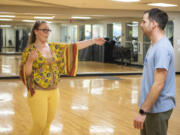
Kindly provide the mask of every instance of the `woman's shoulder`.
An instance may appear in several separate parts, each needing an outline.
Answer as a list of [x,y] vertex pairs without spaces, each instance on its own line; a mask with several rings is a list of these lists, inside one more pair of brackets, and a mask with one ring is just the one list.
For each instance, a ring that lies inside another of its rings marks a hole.
[[49,45],[51,48],[58,49],[63,49],[67,46],[66,45],[65,43],[51,42],[50,41]]
[[24,50],[23,49],[23,53],[29,53],[32,49],[33,51],[34,45],[33,44],[28,44]]
[[55,42],[50,42],[49,45],[53,45],[54,46],[58,45],[59,46],[63,46],[67,45],[67,43]]
[[26,50],[30,50],[34,48],[34,44],[28,44],[25,49]]
[[34,44],[32,43],[33,44],[28,44],[26,48],[29,49],[34,48]]

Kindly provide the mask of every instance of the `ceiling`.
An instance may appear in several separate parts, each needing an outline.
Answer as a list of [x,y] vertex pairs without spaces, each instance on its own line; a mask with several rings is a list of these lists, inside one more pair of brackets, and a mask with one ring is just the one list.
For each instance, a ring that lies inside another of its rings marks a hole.
[[[164,3],[175,4],[179,5],[178,7],[160,8],[162,9],[169,12],[175,12],[180,13],[180,4],[180,0],[141,0],[140,2],[126,3],[120,2],[116,2],[109,0],[0,0],[0,15],[14,15],[17,17],[13,18],[13,22],[21,22],[23,19],[30,20],[34,19],[34,16],[54,16],[54,19],[48,21],[58,22],[70,20],[72,16],[86,16],[91,17],[91,20],[100,20],[113,18],[128,17],[138,17],[142,16],[143,12],[143,11],[154,7],[148,6],[147,3],[154,3],[152,2],[160,3]],[[1,20],[0,23],[4,23]]]

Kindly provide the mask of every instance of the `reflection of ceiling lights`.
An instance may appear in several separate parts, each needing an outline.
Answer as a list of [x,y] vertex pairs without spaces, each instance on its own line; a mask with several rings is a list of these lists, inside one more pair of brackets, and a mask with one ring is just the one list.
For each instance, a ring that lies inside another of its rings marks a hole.
[[136,21],[131,22],[134,23],[138,24],[138,22]]
[[35,20],[22,20],[22,22],[32,22],[30,23],[34,22],[33,23],[37,21]]
[[15,14],[15,12],[0,12],[0,14]]
[[122,2],[139,2],[141,0],[113,0],[111,1]]
[[114,128],[103,126],[91,126],[89,130],[91,134],[92,132],[94,134],[95,133],[99,133],[97,134],[101,133],[104,133],[105,135],[105,133],[109,134],[113,134],[114,132]]
[[0,115],[14,115],[14,111],[10,110],[1,110],[0,113]]
[[[11,101],[13,97],[12,96],[11,94],[7,93],[1,93],[0,96],[0,102],[6,102]],[[3,25],[3,27],[5,26],[7,25]],[[1,24],[0,27],[2,26]]]
[[165,7],[175,7],[179,5],[172,4],[160,3],[149,3],[148,5],[152,6]]
[[55,16],[49,17],[45,17],[35,16],[34,19],[54,19]]
[[16,16],[8,15],[0,15],[0,17],[10,18],[14,18]]
[[72,19],[91,19],[91,17],[81,17],[76,16],[72,17]]
[[50,131],[54,133],[58,133],[62,132],[63,126],[62,124],[57,124],[55,125],[51,125],[50,130]]
[[131,98],[131,103],[133,104],[137,104],[138,98],[138,91],[136,90],[132,90],[132,91],[131,95],[132,93]]
[[7,28],[11,27],[11,25],[0,25],[1,28]]
[[88,110],[88,107],[84,105],[74,105],[70,108],[72,108],[72,110]]
[[13,130],[12,126],[8,124],[9,125],[2,126],[4,127],[0,126],[0,133],[5,133],[9,132]]
[[12,21],[14,19],[7,19],[1,18],[0,21]]
[[138,27],[138,24],[127,24],[128,27]]

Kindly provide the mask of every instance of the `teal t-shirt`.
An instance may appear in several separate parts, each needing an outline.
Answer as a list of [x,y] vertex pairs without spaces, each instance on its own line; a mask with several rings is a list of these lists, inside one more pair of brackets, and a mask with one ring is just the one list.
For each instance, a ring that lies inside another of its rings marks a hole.
[[166,69],[168,71],[168,75],[167,73],[165,84],[157,100],[150,110],[148,112],[152,113],[156,113],[163,112],[173,109],[175,107],[176,87],[175,69],[174,58],[174,50],[170,42],[167,37],[164,37],[155,44],[150,46],[146,55],[144,62],[143,74],[141,84],[141,88],[139,102],[139,108],[144,103],[147,96],[154,82],[154,71],[158,68],[162,69]]

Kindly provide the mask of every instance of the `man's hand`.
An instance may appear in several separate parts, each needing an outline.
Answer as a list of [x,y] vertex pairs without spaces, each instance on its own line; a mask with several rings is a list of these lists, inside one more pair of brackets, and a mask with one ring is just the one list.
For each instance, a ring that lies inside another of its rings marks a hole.
[[138,113],[134,120],[133,125],[134,123],[134,128],[141,129],[143,129],[143,125],[146,118],[146,115],[142,115]]

